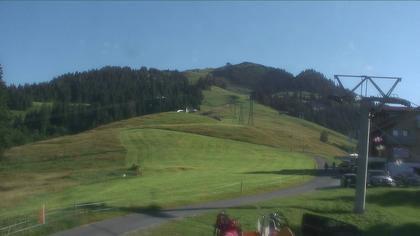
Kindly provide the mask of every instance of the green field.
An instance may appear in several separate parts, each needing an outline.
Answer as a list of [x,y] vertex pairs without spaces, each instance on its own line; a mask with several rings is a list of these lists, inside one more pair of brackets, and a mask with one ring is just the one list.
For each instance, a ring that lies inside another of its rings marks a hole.
[[[418,199],[420,198],[420,189],[414,189],[394,188],[392,189],[379,188],[368,190],[367,203],[367,212],[363,215],[357,215],[352,213],[354,194],[354,189],[343,189],[323,190],[294,197],[278,199],[256,205],[244,206],[225,210],[230,216],[239,220],[242,226],[243,230],[256,230],[256,224],[257,220],[260,215],[279,211],[283,213],[288,219],[292,229],[296,235],[301,235],[301,221],[303,213],[311,213],[325,216],[355,225],[363,231],[363,235],[372,236],[390,236],[399,235],[403,236],[420,235],[420,203]],[[171,235],[178,236],[213,235],[213,225],[218,211],[213,211],[198,217],[190,217],[183,220],[170,222],[158,227],[145,231],[129,233],[130,236],[146,236]]]
[[[343,135],[330,131],[330,143],[319,142],[319,133],[326,128],[305,121],[279,114],[273,110],[255,103],[254,125],[239,123],[232,106],[228,104],[233,96],[237,96],[239,101],[246,103],[246,96],[215,87],[206,92],[200,114],[189,114],[172,112],[149,115],[112,123],[80,134],[61,137],[12,148],[6,152],[0,167],[0,219],[7,219],[22,215],[30,214],[35,215],[41,204],[46,204],[47,208],[62,208],[77,203],[104,201],[107,206],[123,210],[113,213],[124,214],[128,210],[155,204],[164,207],[236,196],[280,188],[308,181],[313,176],[277,175],[253,175],[249,172],[288,169],[311,169],[316,167],[310,156],[321,155],[331,160],[334,156],[343,154],[342,147],[351,146]],[[64,228],[110,216],[105,214],[99,214],[83,220],[66,224],[55,229]],[[128,168],[134,164],[140,165],[143,175],[138,176]]]

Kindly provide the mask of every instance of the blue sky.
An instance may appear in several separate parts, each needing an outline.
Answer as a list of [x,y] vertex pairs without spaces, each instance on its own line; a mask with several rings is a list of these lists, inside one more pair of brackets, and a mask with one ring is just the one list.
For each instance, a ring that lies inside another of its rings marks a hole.
[[420,3],[414,2],[230,2],[132,2],[97,2],[14,2],[0,1],[0,62],[4,68],[4,78],[8,84],[18,84],[47,81],[62,73],[85,70],[110,65],[130,66],[136,68],[143,66],[165,69],[186,69],[223,66],[226,62],[235,63],[248,61],[285,69],[295,74],[307,68],[313,68],[332,78],[332,74],[360,74],[394,76],[402,77],[403,81],[395,92],[400,96],[420,104],[420,48]]

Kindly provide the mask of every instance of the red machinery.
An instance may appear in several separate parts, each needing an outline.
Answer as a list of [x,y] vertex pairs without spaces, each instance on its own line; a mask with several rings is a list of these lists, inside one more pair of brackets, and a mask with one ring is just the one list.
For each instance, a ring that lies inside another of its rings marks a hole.
[[214,231],[214,236],[295,236],[291,230],[288,226],[288,222],[284,216],[278,213],[273,213],[260,217],[257,222],[258,227],[257,231],[249,231],[243,232],[240,225],[239,221],[230,218],[225,212],[222,212],[217,215]]

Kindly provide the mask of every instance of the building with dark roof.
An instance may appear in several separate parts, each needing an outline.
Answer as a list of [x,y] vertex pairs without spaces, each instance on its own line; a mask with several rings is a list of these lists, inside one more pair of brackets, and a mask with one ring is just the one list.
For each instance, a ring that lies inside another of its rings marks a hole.
[[381,157],[385,157],[391,161],[400,159],[411,162],[420,162],[420,108],[404,107],[389,107],[385,106],[382,110],[375,115],[372,120],[371,126],[370,143],[371,141],[370,150],[370,155]]

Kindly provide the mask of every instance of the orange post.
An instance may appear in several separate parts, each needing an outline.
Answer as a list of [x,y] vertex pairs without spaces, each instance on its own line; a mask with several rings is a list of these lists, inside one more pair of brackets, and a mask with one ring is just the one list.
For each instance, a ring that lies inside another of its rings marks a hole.
[[39,212],[39,216],[38,223],[41,224],[45,224],[45,204],[43,204]]

